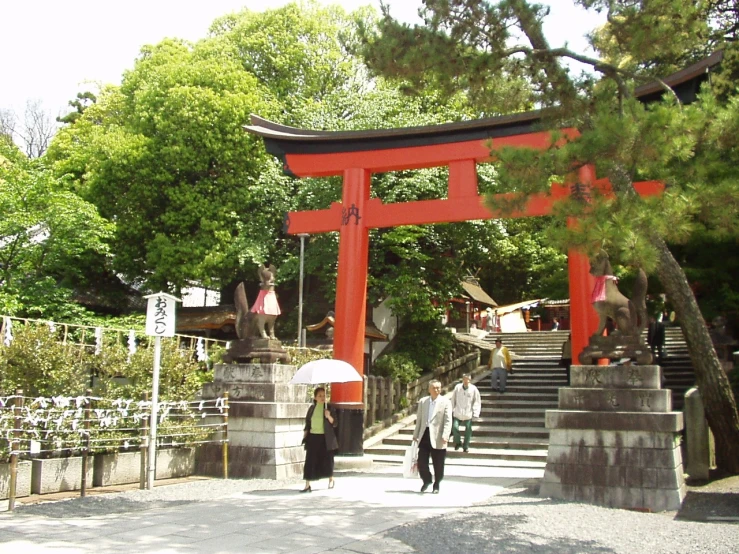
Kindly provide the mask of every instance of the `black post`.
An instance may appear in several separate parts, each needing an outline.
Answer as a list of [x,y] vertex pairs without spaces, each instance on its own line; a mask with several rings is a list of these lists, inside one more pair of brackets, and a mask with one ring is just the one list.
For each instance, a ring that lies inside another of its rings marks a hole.
[[363,456],[364,407],[362,403],[340,403],[335,405],[338,421],[337,438],[339,446],[338,456]]

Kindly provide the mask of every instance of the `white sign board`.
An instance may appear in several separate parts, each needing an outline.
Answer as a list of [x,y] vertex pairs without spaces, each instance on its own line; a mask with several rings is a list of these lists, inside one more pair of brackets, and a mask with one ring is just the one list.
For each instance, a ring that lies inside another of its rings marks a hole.
[[145,297],[148,301],[147,309],[146,326],[145,332],[148,336],[165,337],[173,337],[175,333],[175,314],[176,302],[181,301],[168,293],[156,293]]

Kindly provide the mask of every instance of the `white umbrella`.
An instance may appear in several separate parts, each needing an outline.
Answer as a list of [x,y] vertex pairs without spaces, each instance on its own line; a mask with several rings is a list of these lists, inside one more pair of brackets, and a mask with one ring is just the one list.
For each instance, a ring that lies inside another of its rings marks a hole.
[[341,360],[333,359],[321,359],[309,362],[303,365],[297,372],[290,381],[289,384],[313,384],[334,383],[359,382],[364,381],[362,377],[351,364]]

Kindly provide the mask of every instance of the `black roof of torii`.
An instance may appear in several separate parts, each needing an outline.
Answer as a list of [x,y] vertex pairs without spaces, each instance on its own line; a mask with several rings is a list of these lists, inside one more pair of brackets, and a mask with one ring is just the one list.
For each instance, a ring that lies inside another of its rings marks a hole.
[[[256,115],[251,116],[251,125],[245,126],[246,130],[263,138],[268,152],[284,160],[285,154],[316,154],[389,149],[452,143],[519,135],[541,130],[541,122],[547,112],[537,110],[468,121],[414,127],[345,131],[322,131],[301,129],[283,125],[267,120]],[[672,88],[683,103],[689,103],[695,100],[701,84],[707,80],[711,70],[722,62],[724,51],[718,51],[700,61],[663,79],[664,83]],[[666,91],[657,80],[635,88],[634,95],[646,104],[659,100]]]

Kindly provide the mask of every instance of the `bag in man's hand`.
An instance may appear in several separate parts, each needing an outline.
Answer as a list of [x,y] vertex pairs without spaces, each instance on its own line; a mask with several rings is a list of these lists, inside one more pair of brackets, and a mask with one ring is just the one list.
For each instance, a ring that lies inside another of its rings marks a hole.
[[417,478],[419,474],[418,469],[418,447],[416,442],[413,442],[406,451],[403,464],[403,474],[404,478]]

